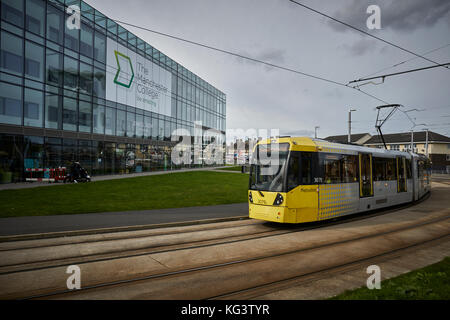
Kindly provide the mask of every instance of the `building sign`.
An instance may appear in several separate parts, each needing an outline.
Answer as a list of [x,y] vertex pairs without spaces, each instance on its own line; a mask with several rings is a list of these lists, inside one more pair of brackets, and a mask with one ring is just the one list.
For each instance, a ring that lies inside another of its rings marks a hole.
[[120,44],[108,37],[107,42],[106,91],[106,99],[138,108],[164,115],[171,116],[171,92],[172,74],[166,70]]

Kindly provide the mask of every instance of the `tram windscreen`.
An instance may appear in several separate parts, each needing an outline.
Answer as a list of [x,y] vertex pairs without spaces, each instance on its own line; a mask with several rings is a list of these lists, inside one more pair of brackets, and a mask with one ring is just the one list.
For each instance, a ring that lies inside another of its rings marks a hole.
[[251,166],[250,175],[250,189],[253,190],[279,192],[283,191],[283,186],[285,167],[289,152],[289,143],[282,143],[280,144],[276,144],[258,145],[255,151],[254,162]]

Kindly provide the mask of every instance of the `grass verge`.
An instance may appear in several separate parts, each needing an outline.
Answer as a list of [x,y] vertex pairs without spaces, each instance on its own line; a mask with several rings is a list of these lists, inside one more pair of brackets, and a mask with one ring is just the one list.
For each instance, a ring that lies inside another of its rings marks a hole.
[[172,173],[159,175],[76,184],[13,190],[6,190],[0,191],[0,217],[29,216],[124,211],[216,205],[246,202],[247,198],[248,176],[214,172],[199,171],[195,172]]
[[353,290],[349,290],[335,297],[331,298],[333,300],[450,300],[450,257],[448,257],[437,263],[381,282],[381,289],[376,289],[370,290],[365,287]]
[[241,172],[241,168],[243,167],[240,166],[231,166],[227,167],[219,168],[219,170],[232,171],[237,171]]

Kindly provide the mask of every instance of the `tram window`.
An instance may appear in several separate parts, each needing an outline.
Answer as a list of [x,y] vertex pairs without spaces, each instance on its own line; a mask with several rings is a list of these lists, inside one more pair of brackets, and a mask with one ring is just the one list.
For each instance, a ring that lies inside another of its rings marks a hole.
[[382,181],[386,180],[386,161],[384,160],[386,159],[373,157],[373,177],[374,181]]
[[398,171],[399,179],[401,180],[405,178],[405,173],[403,159],[402,157],[398,158],[397,159]]
[[300,169],[300,163],[298,155],[292,154],[291,155],[288,168],[287,181],[287,187],[288,191],[293,189],[298,186],[300,181],[299,177]]
[[423,177],[424,162],[422,161],[418,161],[418,171],[417,169],[418,175],[419,180],[422,176]]
[[358,181],[358,157],[353,155],[347,155],[349,156],[344,156],[343,160],[342,158],[343,164],[343,182],[349,182],[349,183]]
[[324,178],[323,180],[325,184],[339,183],[342,182],[341,158],[341,155],[335,154],[321,154],[320,160],[320,165],[322,166],[324,174]]
[[396,180],[396,168],[395,159],[386,159],[387,165],[387,171],[386,180]]
[[411,164],[411,160],[409,159],[405,159],[406,163],[406,171],[407,179],[411,179],[412,177]]
[[373,157],[373,177],[374,181],[383,181],[396,180],[396,168],[395,159],[383,158]]
[[301,184],[303,185],[312,183],[312,181],[311,177],[312,171],[311,165],[312,165],[311,159],[312,157],[311,153],[302,153],[301,164]]

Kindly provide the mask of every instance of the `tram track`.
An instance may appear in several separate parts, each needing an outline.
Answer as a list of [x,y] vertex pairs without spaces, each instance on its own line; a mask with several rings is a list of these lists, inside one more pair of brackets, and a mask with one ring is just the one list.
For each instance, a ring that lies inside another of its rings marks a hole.
[[[366,219],[395,212],[410,207],[412,204],[405,204],[393,208],[355,215],[332,220],[327,220],[298,226],[296,225],[276,225],[272,223],[256,221],[252,220],[251,223],[247,223],[236,225],[227,225],[222,228],[215,226],[211,228],[204,228],[181,232],[177,232],[177,234],[218,230],[247,227],[252,226],[261,227],[261,230],[250,231],[245,229],[241,234],[233,235],[219,235],[202,240],[184,242],[165,245],[159,245],[156,242],[149,246],[133,250],[128,249],[97,253],[71,256],[63,258],[54,258],[28,261],[20,260],[15,263],[8,263],[8,253],[12,252],[23,251],[22,255],[29,259],[29,253],[34,249],[38,249],[49,248],[53,250],[61,246],[68,246],[67,242],[63,244],[58,243],[54,245],[47,244],[42,246],[23,247],[4,249],[0,253],[1,262],[0,267],[0,275],[12,274],[13,273],[38,270],[92,262],[98,262],[110,260],[143,256],[150,254],[174,252],[180,250],[201,248],[233,243],[242,241],[260,239],[281,235],[300,232],[344,223]],[[89,245],[102,242],[121,240],[130,240],[154,236],[154,237],[171,235],[174,233],[168,232],[159,232],[153,235],[146,235],[126,237],[116,237],[103,240],[76,242],[69,245]],[[39,257],[46,257],[45,252],[32,252]],[[424,201],[426,196],[419,201]]]
[[[397,232],[416,228],[418,227],[449,220],[449,215],[446,216],[417,224],[407,226],[399,229],[397,228],[393,230],[382,233],[376,233],[355,238],[346,239],[342,241],[335,241],[331,243],[326,243],[319,245],[268,255],[244,259],[228,261],[218,264],[214,264],[186,269],[177,270],[167,273],[155,274],[144,277],[140,277],[113,282],[102,283],[92,286],[83,286],[81,291],[86,292],[86,290],[97,289],[102,289],[118,285],[128,285],[147,280],[149,281],[168,278],[192,273],[207,272],[219,268],[235,266],[241,264],[246,264],[256,262],[262,262],[266,260],[298,253],[317,250],[324,248],[331,247],[362,240],[377,237],[382,237]],[[56,295],[75,294],[80,294],[79,290],[75,292],[66,290],[66,291],[35,296],[30,296],[26,298],[50,298]],[[166,297],[169,299],[172,297]]]
[[[206,277],[210,281],[216,277],[220,272],[230,268],[239,265],[241,269],[247,265],[268,263],[268,261],[285,257],[291,257],[304,253],[308,253],[327,250],[328,252],[333,251],[338,251],[339,247],[360,242],[384,238],[390,235],[398,234],[403,232],[407,233],[419,228],[425,228],[427,233],[436,234],[430,239],[424,240],[420,239],[416,243],[394,247],[386,252],[373,251],[374,253],[359,259],[352,260],[341,264],[338,264],[332,268],[340,267],[369,260],[386,254],[408,249],[429,242],[450,237],[450,214],[443,217],[432,220],[380,233],[333,242],[302,249],[297,249],[270,255],[230,261],[198,267],[180,270],[119,281],[99,284],[85,287],[79,290],[73,291],[67,290],[26,297],[26,299],[47,298],[53,297],[58,299],[72,296],[76,299],[81,298],[96,298],[96,290],[105,290],[113,291],[117,288],[120,292],[122,286],[146,283],[149,290],[151,291],[151,287],[150,282],[157,280],[172,280],[172,287],[173,291],[168,290],[163,298],[168,299],[183,299],[187,296],[177,296],[178,283],[186,283],[185,275],[194,275],[194,279],[199,280],[199,276],[203,278]],[[272,285],[285,281],[292,280],[302,275],[287,276],[289,277],[280,276],[281,278],[274,281],[220,294],[200,297],[193,298],[209,299],[228,298],[235,299],[237,294],[263,286]],[[445,222],[446,230],[443,232],[435,232],[436,224]],[[160,292],[158,294],[144,297],[149,299],[161,298]],[[278,261],[278,267],[281,267],[284,263]],[[111,293],[113,299],[117,298],[112,291]],[[212,272],[216,275],[207,275],[208,272]],[[131,298],[143,298],[140,296],[135,296]],[[86,293],[93,293],[93,296],[89,294],[85,296]],[[239,286],[239,281],[234,285]],[[236,271],[232,272],[236,277]],[[193,279],[191,283],[197,283]]]
[[[283,269],[290,263],[297,263],[296,260],[289,260],[290,256],[325,250],[332,252],[340,246],[348,246],[377,238],[382,241],[402,232],[412,232],[433,226],[428,234],[435,234],[439,230],[441,236],[447,236],[450,229],[450,211],[447,206],[440,205],[425,215],[422,207],[409,210],[413,203],[386,210],[294,227],[290,226],[280,226],[268,223],[241,221],[232,225],[246,224],[241,230],[241,234],[223,235],[214,239],[189,242],[136,250],[124,249],[118,252],[89,255],[81,255],[66,259],[50,259],[46,261],[16,264],[0,270],[0,299],[51,299],[55,298],[96,299],[124,299],[128,298],[141,299],[197,299],[222,298],[229,294],[237,296],[244,294],[240,291],[270,284],[277,285],[279,281],[302,276]],[[82,290],[68,291],[65,287],[67,276],[64,271],[69,264],[78,264],[83,271]],[[284,270],[285,278],[271,281],[256,269],[252,273],[252,264],[264,268]],[[222,287],[213,284],[218,281],[229,282],[221,273],[229,274],[230,279],[239,279],[232,288],[226,285],[218,292],[208,292]],[[258,283],[247,283],[248,279],[240,277],[239,272],[266,280]],[[176,290],[180,286],[187,290],[191,285],[198,288],[203,295],[192,295],[192,290],[181,292]],[[156,282],[155,290],[161,286],[171,289],[167,291],[149,292],[148,286],[152,287]],[[271,263],[280,259],[288,259],[290,262]],[[253,234],[245,234],[251,227],[255,228]],[[225,228],[226,232],[233,230],[229,223]],[[124,289],[127,295],[115,292]],[[218,224],[214,230],[221,230]],[[167,229],[159,232],[167,234]],[[377,219],[381,221],[371,225]],[[323,258],[324,254],[317,256]]]
[[[110,232],[92,235],[69,235],[61,235],[57,237],[55,233],[51,234],[43,239],[24,239],[2,241],[0,236],[0,252],[21,249],[28,249],[48,247],[52,247],[69,244],[74,244],[93,243],[105,241],[120,240],[135,239],[144,238],[150,236],[162,236],[176,233],[180,234],[198,231],[205,231],[209,230],[233,228],[236,227],[236,222],[221,222],[219,227],[216,222],[203,225],[194,225],[179,227],[171,227],[169,223],[165,228],[157,229],[142,230]],[[247,220],[246,218],[245,223],[239,223],[239,226],[261,224],[264,222],[253,220]]]
[[306,285],[319,280],[327,279],[340,274],[358,270],[358,271],[363,270],[369,265],[376,263],[384,262],[399,258],[406,254],[412,253],[418,249],[427,248],[443,243],[450,243],[450,235],[444,235],[444,236],[417,244],[412,245],[405,248],[397,249],[371,257],[361,259],[329,268],[296,276],[289,279],[285,279],[268,283],[262,285],[208,298],[211,300],[242,300],[259,299],[267,295],[294,287]]

